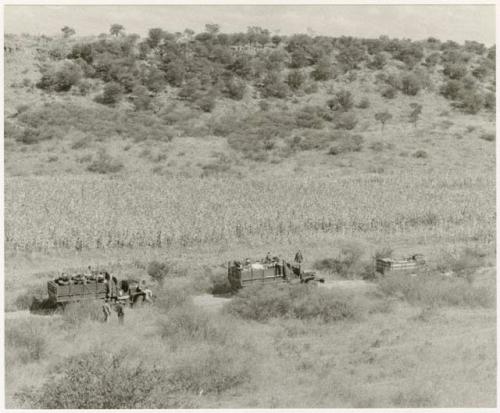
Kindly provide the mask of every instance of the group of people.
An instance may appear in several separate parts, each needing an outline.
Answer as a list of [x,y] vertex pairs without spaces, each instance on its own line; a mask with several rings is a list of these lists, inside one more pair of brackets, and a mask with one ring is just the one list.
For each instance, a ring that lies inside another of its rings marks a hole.
[[135,287],[135,291],[131,291],[128,282],[122,282],[120,287],[117,278],[106,272],[104,275],[104,282],[106,286],[105,293],[105,301],[103,305],[104,322],[108,322],[111,315],[112,308],[116,311],[119,323],[124,324],[125,308],[128,301],[132,305],[136,303],[138,299],[142,297],[143,301],[148,302],[152,302],[152,291],[148,288],[145,280],[143,280]]

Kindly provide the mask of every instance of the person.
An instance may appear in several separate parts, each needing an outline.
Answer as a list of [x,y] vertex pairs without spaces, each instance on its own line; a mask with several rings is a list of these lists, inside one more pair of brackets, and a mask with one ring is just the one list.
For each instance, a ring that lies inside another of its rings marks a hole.
[[144,300],[151,303],[152,301],[152,291],[148,288],[145,280],[142,280],[141,283],[141,290],[145,293]]
[[302,254],[300,250],[299,249],[297,253],[296,253],[294,261],[299,264],[301,264],[303,262],[303,258]]
[[111,314],[111,307],[108,301],[106,299],[105,301],[102,308],[103,309],[104,317],[104,322],[107,323],[109,322],[109,318]]
[[272,261],[272,260],[270,252],[267,252],[267,254],[264,260],[265,265],[266,264],[270,264]]
[[118,324],[123,324],[125,320],[125,311],[123,307],[123,302],[122,304],[121,300],[118,300],[115,305],[116,314],[118,315]]

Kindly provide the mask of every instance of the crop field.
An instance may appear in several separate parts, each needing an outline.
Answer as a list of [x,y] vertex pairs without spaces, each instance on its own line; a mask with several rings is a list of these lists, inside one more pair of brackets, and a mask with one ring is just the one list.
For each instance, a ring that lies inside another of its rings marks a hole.
[[495,238],[495,213],[494,178],[487,176],[421,176],[409,173],[399,175],[343,178],[251,179],[163,179],[159,178],[120,180],[65,177],[59,178],[7,178],[5,198],[5,237],[7,250],[42,251],[54,248],[80,249],[85,248],[193,246],[208,243],[223,243],[256,239],[274,241],[301,236],[313,236],[317,233],[334,233],[351,236],[386,234],[423,233],[430,237],[446,237],[458,240],[479,240],[489,242]]

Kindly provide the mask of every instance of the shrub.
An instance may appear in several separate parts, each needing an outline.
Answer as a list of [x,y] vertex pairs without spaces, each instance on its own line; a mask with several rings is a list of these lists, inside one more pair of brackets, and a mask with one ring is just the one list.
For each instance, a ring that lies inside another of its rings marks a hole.
[[475,270],[483,265],[486,255],[477,249],[468,247],[457,253],[453,254],[449,253],[443,255],[436,265],[437,270],[441,272],[445,272],[452,271],[456,276],[465,277],[468,281],[472,282],[472,274]]
[[293,70],[288,73],[287,78],[287,83],[290,88],[295,91],[299,89],[304,84],[305,78],[305,77],[302,71],[298,70]]
[[428,157],[428,153],[426,151],[422,150],[417,150],[412,156],[416,158],[422,158],[424,159]]
[[404,94],[412,96],[414,96],[418,93],[422,86],[420,81],[418,77],[413,73],[407,73],[402,76],[401,81],[401,90]]
[[358,121],[354,113],[350,112],[346,112],[344,113],[340,113],[335,119],[335,126],[337,129],[341,129],[350,130],[354,129],[358,122]]
[[453,278],[441,276],[434,274],[421,273],[415,276],[407,274],[389,274],[379,279],[378,284],[381,291],[388,295],[402,296],[406,300],[412,304],[420,304],[434,306],[489,307],[493,306],[495,301],[494,292],[485,287],[479,287],[472,285],[466,280],[462,278]]
[[42,360],[47,352],[47,345],[46,334],[39,322],[30,319],[26,320],[6,320],[5,329],[5,343],[7,354],[15,354],[15,360],[24,363],[28,363]]
[[465,65],[461,64],[453,63],[449,63],[444,66],[443,73],[451,79],[458,80],[464,77],[467,73],[467,69]]
[[270,97],[283,98],[287,97],[289,93],[289,89],[286,83],[283,82],[280,75],[275,72],[269,72],[262,82],[261,93],[263,97]]
[[119,172],[123,167],[123,163],[119,160],[112,157],[103,149],[99,151],[96,158],[87,166],[87,170],[90,172],[102,174],[115,173]]
[[112,105],[118,103],[120,100],[124,91],[123,87],[119,83],[113,82],[108,82],[104,87],[102,95],[98,96],[96,99],[97,102],[107,105]]
[[161,263],[157,261],[153,261],[148,264],[147,271],[148,275],[156,281],[161,284],[162,284],[170,272],[171,268],[170,264],[165,262]]
[[93,351],[69,358],[61,362],[58,369],[60,373],[49,378],[44,385],[37,389],[31,389],[18,393],[17,397],[26,403],[32,408],[45,409],[104,409],[137,408],[144,407],[149,396],[155,388],[163,384],[168,384],[164,372],[156,368],[148,369],[142,365],[134,366],[128,366],[126,354],[112,354],[101,351]]
[[337,155],[352,152],[357,152],[361,151],[363,142],[363,137],[360,135],[348,135],[335,142],[329,149],[328,154],[333,155]]
[[327,103],[328,107],[332,110],[341,110],[345,112],[349,111],[354,105],[354,101],[351,92],[345,90],[341,90],[335,93],[335,97],[328,100]]
[[296,285],[282,284],[270,285],[253,285],[239,291],[237,295],[232,301],[225,305],[225,311],[242,318],[260,321],[266,321],[272,318],[281,317],[303,319],[317,319],[323,322],[330,322],[348,319],[359,319],[363,313],[363,309],[360,304],[349,295],[335,291],[307,285]]
[[212,345],[200,344],[183,353],[183,357],[178,359],[170,374],[170,380],[181,390],[199,395],[203,393],[210,394],[218,394],[231,389],[249,381],[255,360],[247,349],[248,345],[232,343],[223,345]]
[[462,90],[462,84],[460,81],[456,80],[451,80],[447,82],[441,87],[440,92],[444,97],[448,99],[453,100],[457,99],[459,97]]
[[39,89],[52,90],[58,92],[62,92],[69,91],[73,85],[77,85],[83,74],[80,66],[73,62],[66,61],[61,64],[56,66],[47,66],[41,69],[42,73],[42,77],[36,85]]
[[92,87],[92,83],[88,80],[87,79],[83,79],[79,81],[76,86],[80,95],[85,96],[89,93]]
[[331,78],[333,74],[332,71],[332,66],[330,61],[326,58],[322,58],[315,66],[312,72],[311,71],[311,76],[314,80],[319,81],[325,81]]
[[174,350],[185,345],[196,343],[208,343],[222,345],[226,343],[230,338],[235,327],[229,320],[225,319],[221,320],[201,309],[190,302],[185,302],[180,306],[172,307],[166,316],[159,320],[159,327],[161,337],[168,340]]
[[357,104],[357,108],[364,109],[366,109],[370,107],[370,103],[369,99],[365,97],[366,98],[362,98],[360,102]]
[[472,92],[466,92],[464,91],[461,95],[461,102],[457,105],[461,108],[467,113],[471,114],[475,114],[479,112],[483,108],[484,104],[484,99],[482,95],[478,93]]
[[489,142],[492,142],[496,140],[496,134],[494,133],[484,133],[479,136],[479,138]]
[[35,300],[40,300],[44,297],[46,290],[42,286],[36,285],[37,286],[32,286],[26,291],[16,297],[14,304],[17,310],[26,310],[30,308]]
[[397,91],[397,89],[393,87],[385,87],[381,93],[382,96],[388,99],[392,99],[396,97]]
[[323,126],[323,120],[319,113],[318,108],[310,106],[307,106],[297,113],[297,117],[296,121],[298,126],[302,128],[321,129]]
[[488,92],[490,93],[486,93],[484,97],[484,106],[485,108],[494,112],[496,109],[496,98],[495,93],[494,93]]
[[199,99],[195,102],[196,104],[199,108],[200,109],[205,112],[212,112],[212,111],[215,107],[216,103],[214,97],[210,95],[205,95]]
[[361,259],[363,255],[363,249],[361,245],[353,242],[348,242],[341,245],[338,255],[333,258],[327,258],[314,262],[314,268],[320,271],[324,271],[338,275],[344,278],[353,278],[359,275],[359,272],[362,266]]
[[242,81],[232,78],[226,82],[225,88],[225,92],[229,98],[236,100],[240,100],[244,97],[246,89],[246,84]]

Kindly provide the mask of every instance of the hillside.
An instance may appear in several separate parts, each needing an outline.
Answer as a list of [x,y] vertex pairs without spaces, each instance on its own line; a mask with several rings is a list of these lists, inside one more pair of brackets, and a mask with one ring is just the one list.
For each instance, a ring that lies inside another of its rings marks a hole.
[[[494,168],[494,50],[472,41],[462,45],[430,39],[419,42],[392,39],[312,38],[306,35],[272,37],[264,30],[228,35],[209,27],[205,33],[172,34],[154,28],[146,40],[122,33],[92,39],[7,36],[6,43],[15,45],[6,52],[5,127],[6,175],[32,175],[115,173],[122,175],[153,174],[172,176],[245,175],[258,171],[287,176],[295,171],[315,174],[394,173],[408,167],[433,170]],[[381,112],[389,112],[388,119],[384,125],[374,117]],[[105,90],[112,94],[102,101]]]

